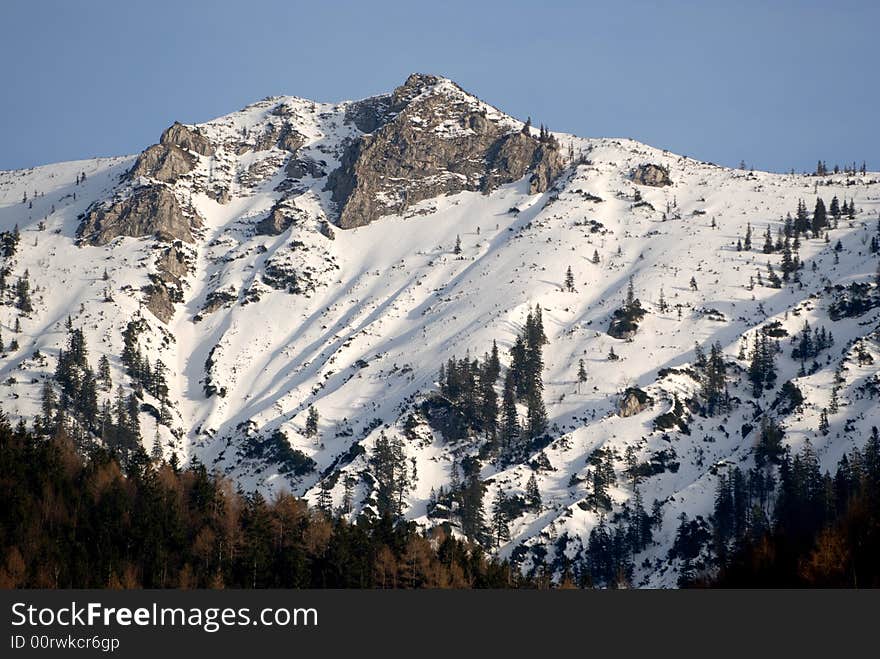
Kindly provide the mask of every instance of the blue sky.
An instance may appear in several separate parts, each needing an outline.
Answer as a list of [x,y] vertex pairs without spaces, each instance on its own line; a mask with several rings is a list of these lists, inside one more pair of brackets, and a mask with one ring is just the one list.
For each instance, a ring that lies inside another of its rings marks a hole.
[[880,3],[875,0],[692,2],[506,2],[260,1],[95,1],[3,0],[0,40],[3,100],[0,104],[0,169],[18,168],[62,160],[133,153],[154,142],[172,121],[199,122],[227,113],[268,95],[289,94],[329,101],[363,97],[392,89],[414,71],[443,74],[510,114],[581,136],[629,136],[679,153],[727,165],[740,163],[771,170],[812,169],[820,157],[830,164],[866,160],[871,168],[880,170],[880,87],[877,70]]

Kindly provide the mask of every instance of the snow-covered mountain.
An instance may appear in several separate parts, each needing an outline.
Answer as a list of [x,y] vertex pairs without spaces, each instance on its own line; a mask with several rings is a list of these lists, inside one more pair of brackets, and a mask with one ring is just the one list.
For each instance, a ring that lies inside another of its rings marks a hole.
[[[113,386],[98,389],[98,405],[137,389],[140,435],[148,453],[156,440],[165,458],[196,459],[267,495],[284,488],[352,515],[375,506],[374,448],[381,437],[400,438],[400,463],[417,475],[401,494],[405,516],[425,525],[462,524],[453,502],[436,501],[464,478],[463,465],[480,476],[486,525],[492,525],[493,502],[504,493],[510,538],[492,549],[534,571],[544,564],[561,576],[562,556],[578,561],[592,529],[633,502],[635,491],[656,517],[652,541],[635,556],[634,586],[675,586],[680,561],[668,559],[680,515],[709,517],[718,475],[733,466],[750,467],[763,415],[780,423],[793,451],[809,441],[828,470],[878,424],[880,295],[876,281],[880,173],[785,175],[724,168],[623,139],[585,138],[540,130],[506,115],[443,78],[415,74],[391,94],[355,102],[324,104],[293,97],[272,97],[205,124],[172,127],[138,156],[79,161],[0,173],[0,231],[4,231],[0,407],[12,417],[36,418],[68,338],[67,319],[83,332],[92,368],[106,354]],[[497,342],[503,373],[528,313],[538,307],[544,323],[543,380],[548,429],[515,460],[501,460],[481,433],[444,437],[438,411],[438,370],[452,358],[481,358]],[[827,228],[802,234],[794,253],[802,265],[776,286],[767,264],[782,278],[786,254],[776,244],[786,219],[804,200],[811,220],[817,197],[848,206]],[[694,348],[719,343],[724,354],[728,404],[710,416],[701,401],[702,374]],[[755,337],[762,330],[778,347],[775,384],[755,398],[748,372]],[[138,384],[122,361],[125,337],[153,368],[161,360],[168,392]],[[791,357],[804,324],[833,333],[833,344],[804,359]],[[611,329],[615,311],[626,306],[629,284],[644,311],[636,326]],[[616,475],[607,488],[611,511],[595,504],[592,475],[610,464]],[[307,431],[310,406],[318,412],[317,434]],[[542,501],[534,505],[527,486],[533,475]],[[773,251],[762,250],[768,226]],[[742,246],[750,225],[752,246]]]

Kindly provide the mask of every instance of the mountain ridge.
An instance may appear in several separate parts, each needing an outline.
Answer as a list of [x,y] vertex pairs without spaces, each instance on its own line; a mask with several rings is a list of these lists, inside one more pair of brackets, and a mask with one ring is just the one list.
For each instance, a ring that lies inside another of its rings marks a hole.
[[[376,446],[383,436],[397,438],[416,478],[403,495],[405,516],[427,526],[443,523],[462,534],[461,502],[437,507],[438,490],[477,477],[487,528],[492,526],[496,501],[525,499],[533,475],[542,503],[508,506],[509,541],[485,543],[527,571],[585,569],[591,531],[612,521],[639,497],[660,502],[651,542],[634,553],[631,584],[673,587],[683,560],[670,557],[679,516],[710,518],[717,473],[752,462],[759,422],[766,413],[785,428],[785,441],[796,451],[808,438],[828,469],[878,423],[871,387],[878,373],[859,353],[877,359],[876,229],[879,175],[869,172],[804,176],[735,170],[695,161],[628,140],[578,137],[526,127],[443,78],[413,74],[396,93],[335,104],[274,96],[203,124],[175,124],[140,155],[66,163],[0,174],[0,230],[21,236],[4,260],[4,280],[31,280],[31,311],[23,310],[16,286],[4,287],[0,335],[18,340],[2,360],[0,402],[6,412],[36,418],[45,384],[59,388],[54,372],[67,340],[66,318],[83,330],[93,367],[106,354],[114,388],[96,397],[112,403],[117,385],[135,395],[141,442],[149,452],[156,437],[163,458],[196,459],[268,494],[283,488],[352,515],[377,508]],[[450,438],[432,425],[423,405],[438,390],[437,370],[451,358],[481,357],[497,342],[503,372],[511,368],[510,349],[537,303],[548,338],[542,372],[549,424],[543,446],[510,463],[491,453],[479,432]],[[799,235],[801,267],[772,287],[767,262],[782,274],[784,217],[818,198],[852,200],[852,210]],[[701,412],[703,383],[694,344],[721,346],[732,407],[722,415]],[[779,335],[776,384],[754,398],[749,378],[751,341],[768,326]],[[805,320],[833,331],[836,343],[818,354],[814,373],[789,355]],[[610,509],[596,503],[593,480],[605,463],[616,475],[606,484]],[[805,398],[789,412],[778,412],[781,386],[790,380]],[[818,431],[832,385],[842,401],[826,435]],[[608,330],[619,309],[636,327],[614,338]],[[148,359],[151,377],[131,365],[135,351]],[[627,449],[647,475],[631,480]],[[319,410],[316,434],[308,429],[308,410]],[[769,225],[771,250],[762,251],[762,235]],[[578,360],[584,360],[587,381],[578,383]],[[630,281],[643,313],[626,296]],[[161,360],[165,394],[153,372]],[[753,247],[739,246],[751,226]]]

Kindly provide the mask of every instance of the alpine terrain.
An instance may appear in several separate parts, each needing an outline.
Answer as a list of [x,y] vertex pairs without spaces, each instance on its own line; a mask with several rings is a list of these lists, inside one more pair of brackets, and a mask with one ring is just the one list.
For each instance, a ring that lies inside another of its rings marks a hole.
[[604,586],[671,587],[711,570],[737,539],[771,525],[779,487],[798,468],[834,489],[829,474],[876,448],[880,386],[880,175],[856,164],[804,174],[778,174],[717,166],[626,139],[576,137],[512,118],[444,78],[415,73],[389,94],[337,105],[275,96],[201,125],[174,124],[138,155],[78,161],[0,173],[0,409],[48,436],[63,428],[83,450],[102,444],[124,457],[139,453],[182,465],[198,462],[269,498],[284,490],[342,516],[391,515],[468,538],[528,575]]

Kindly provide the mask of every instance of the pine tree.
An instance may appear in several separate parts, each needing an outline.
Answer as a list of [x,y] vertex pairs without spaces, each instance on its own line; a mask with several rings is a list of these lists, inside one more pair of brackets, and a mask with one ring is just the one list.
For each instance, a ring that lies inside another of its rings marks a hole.
[[584,359],[579,359],[578,367],[577,378],[578,385],[577,392],[580,393],[580,385],[587,382],[587,374],[585,368]]
[[751,250],[752,246],[752,230],[750,222],[747,223],[747,228],[744,241],[744,247],[746,251]]
[[774,248],[771,230],[769,224],[765,233],[765,240],[763,248],[763,254],[769,254],[773,252]]
[[534,439],[538,438],[544,434],[546,430],[548,421],[546,409],[540,392],[534,391],[527,400],[527,432],[530,439]]
[[569,292],[574,292],[574,276],[571,267],[572,266],[568,266],[565,277],[565,289]]
[[839,219],[841,215],[841,211],[838,198],[835,194],[830,203],[829,211],[831,216],[835,219]]
[[155,433],[151,451],[151,458],[153,462],[158,463],[162,461],[163,455],[163,451],[161,445],[160,435],[159,428],[159,424],[157,421],[156,426]]
[[600,262],[600,258],[597,250],[594,250],[594,253],[592,259],[592,263],[597,264],[601,263]]
[[829,434],[829,426],[828,413],[827,409],[823,408],[820,415],[819,427],[818,428],[820,433],[824,436]]
[[520,432],[519,425],[519,419],[516,407],[516,395],[513,371],[509,369],[505,377],[503,390],[500,428],[503,454],[508,461],[516,450]]
[[32,301],[30,295],[30,290],[29,273],[26,269],[23,276],[19,278],[16,287],[16,308],[17,308],[24,313],[29,313],[33,311]]
[[307,416],[305,428],[305,434],[307,438],[314,439],[317,443],[318,433],[319,414],[317,410],[314,406],[309,406]]
[[455,243],[454,250],[453,249],[455,255],[460,255],[462,252],[461,242],[460,235],[458,235],[457,234]]
[[534,472],[533,472],[527,482],[525,496],[527,505],[531,511],[536,512],[540,511],[542,504],[540,492]]
[[506,496],[503,492],[499,491],[493,504],[492,511],[492,524],[493,538],[497,547],[510,540],[509,520],[508,511],[508,500]]
[[817,198],[813,216],[812,229],[814,236],[819,235],[822,229],[827,226],[827,219],[826,210],[824,202],[821,198]]
[[99,360],[98,379],[102,386],[103,390],[108,391],[112,390],[112,385],[110,367],[109,361],[105,353],[103,354]]

